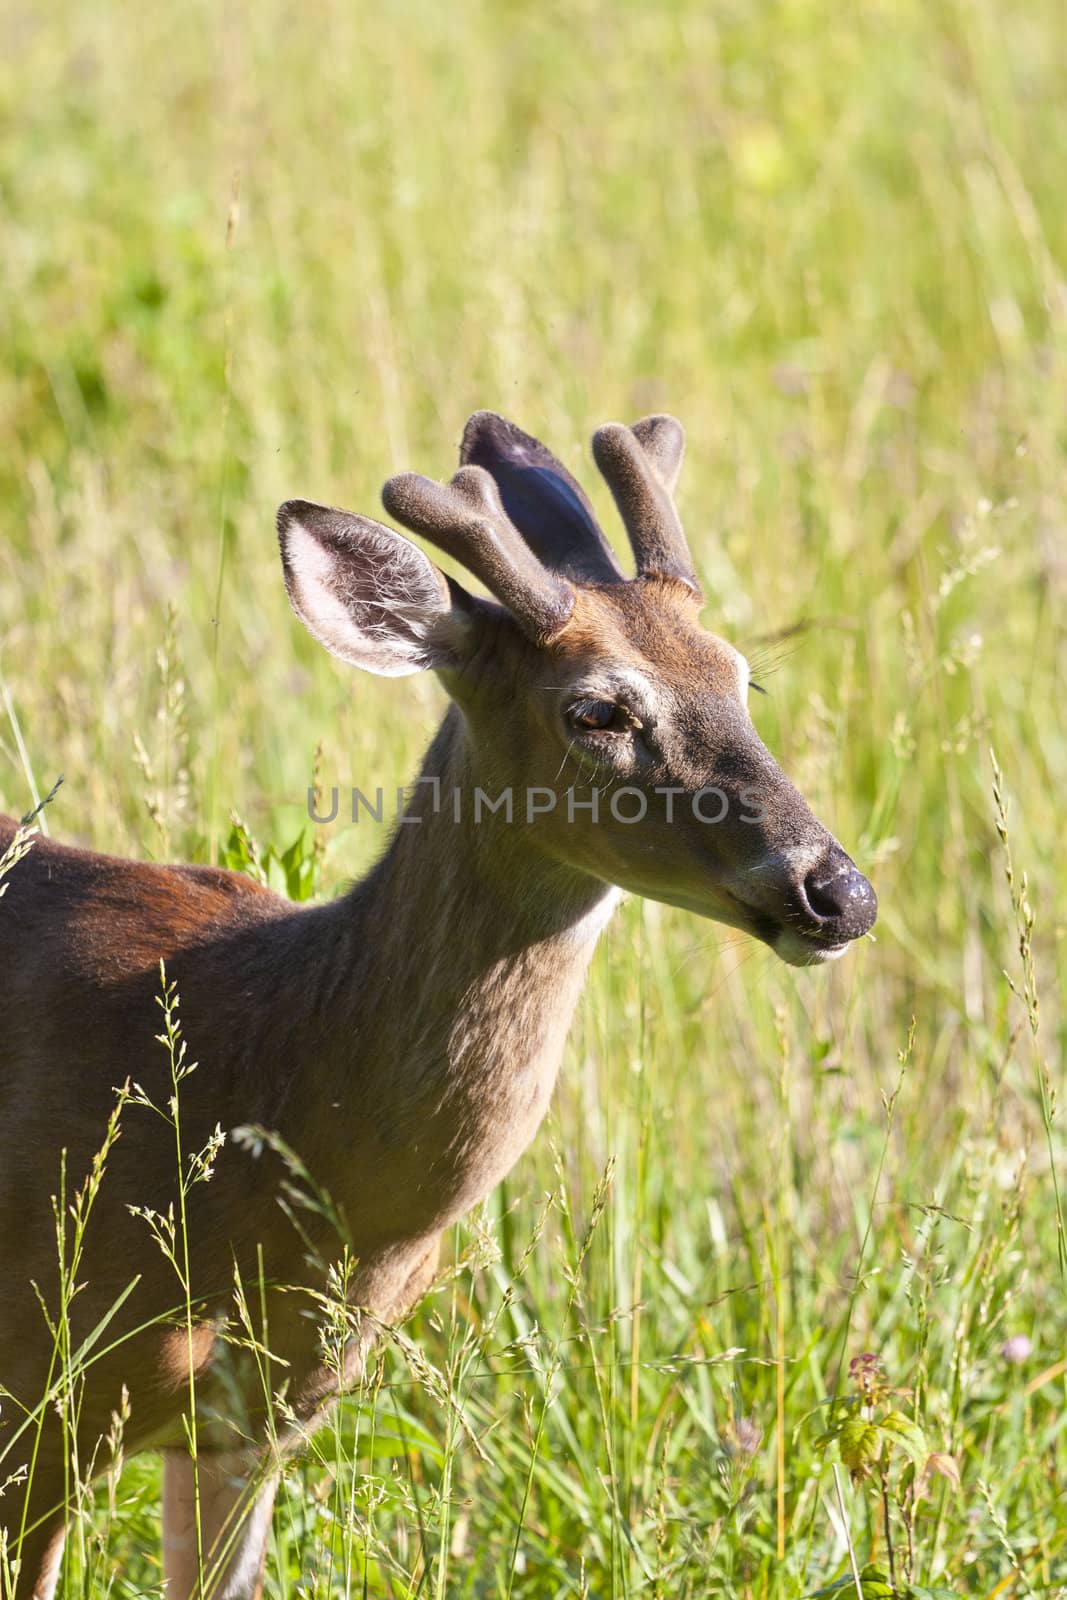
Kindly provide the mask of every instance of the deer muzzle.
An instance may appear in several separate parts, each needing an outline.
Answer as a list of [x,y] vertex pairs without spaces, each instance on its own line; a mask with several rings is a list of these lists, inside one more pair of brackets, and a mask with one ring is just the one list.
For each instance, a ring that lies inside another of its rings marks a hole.
[[825,843],[801,846],[770,853],[746,874],[743,900],[761,922],[764,938],[784,961],[793,965],[810,965],[838,958],[852,942],[869,932],[877,917],[877,899],[873,887],[838,843],[828,836]]

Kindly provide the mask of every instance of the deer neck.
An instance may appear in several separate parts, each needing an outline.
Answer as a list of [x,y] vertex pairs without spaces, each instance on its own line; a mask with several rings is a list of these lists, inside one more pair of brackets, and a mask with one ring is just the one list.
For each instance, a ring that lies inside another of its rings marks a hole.
[[382,862],[349,895],[345,910],[363,954],[354,987],[352,1027],[371,1104],[383,1107],[375,1131],[394,1164],[401,1148],[413,1154],[412,1193],[438,1209],[434,1221],[442,1225],[487,1193],[525,1148],[547,1109],[569,1025],[596,939],[618,899],[617,890],[551,860],[534,847],[523,809],[525,797],[515,793],[513,819],[473,808],[479,770],[460,713],[453,708],[430,748],[407,814]]
[[[376,988],[402,1002],[416,1029],[431,1025],[442,1042],[470,1029],[472,1006],[491,1004],[485,1022],[495,1038],[506,1036],[514,1049],[514,1024],[539,1008],[559,1014],[563,995],[583,978],[597,937],[619,897],[614,888],[549,858],[535,846],[524,813],[525,795],[515,791],[511,818],[473,803],[480,781],[492,798],[492,786],[482,780],[460,713],[453,707],[429,749],[406,812],[383,859],[350,899],[376,935]],[[407,1047],[413,1046],[412,1028],[399,1029]]]

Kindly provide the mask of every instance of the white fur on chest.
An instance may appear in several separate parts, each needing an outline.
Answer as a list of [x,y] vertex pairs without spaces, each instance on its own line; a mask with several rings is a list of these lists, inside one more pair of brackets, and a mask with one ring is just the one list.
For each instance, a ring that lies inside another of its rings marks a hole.
[[564,941],[573,946],[592,945],[607,925],[622,899],[624,891],[615,887],[608,889],[599,901],[577,921],[564,930],[560,937]]

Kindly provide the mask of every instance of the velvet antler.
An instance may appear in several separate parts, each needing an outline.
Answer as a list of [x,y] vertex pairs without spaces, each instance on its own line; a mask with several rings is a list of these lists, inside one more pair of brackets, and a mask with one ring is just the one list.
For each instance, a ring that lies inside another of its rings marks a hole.
[[684,454],[685,438],[681,425],[672,417],[660,415],[643,419],[630,427],[617,423],[604,424],[593,436],[593,457],[610,488],[627,531],[640,577],[661,576],[685,583],[699,595],[700,591],[692,559],[672,498]]
[[460,461],[485,468],[495,480],[506,513],[541,563],[582,583],[615,583],[623,580],[623,574],[599,526],[587,496],[568,470],[541,442],[493,411],[480,411],[471,416],[464,430]]
[[392,477],[384,486],[381,499],[390,515],[409,529],[422,534],[471,571],[514,616],[526,634],[540,644],[557,634],[570,617],[576,595],[568,582],[545,568],[525,543],[507,515],[492,476],[480,466],[463,466],[446,486],[413,472]]

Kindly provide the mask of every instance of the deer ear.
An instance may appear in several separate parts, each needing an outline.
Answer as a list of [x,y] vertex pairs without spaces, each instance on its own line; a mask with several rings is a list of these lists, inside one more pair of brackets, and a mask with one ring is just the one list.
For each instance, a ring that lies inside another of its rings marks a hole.
[[285,582],[292,608],[314,637],[338,658],[382,676],[399,676],[450,664],[450,619],[457,623],[456,608],[466,596],[405,538],[367,517],[294,499],[279,507],[277,522]]

